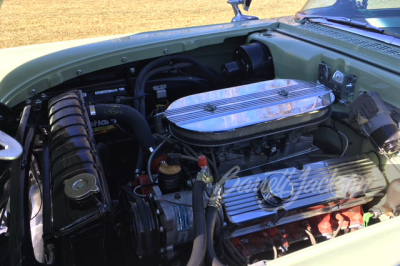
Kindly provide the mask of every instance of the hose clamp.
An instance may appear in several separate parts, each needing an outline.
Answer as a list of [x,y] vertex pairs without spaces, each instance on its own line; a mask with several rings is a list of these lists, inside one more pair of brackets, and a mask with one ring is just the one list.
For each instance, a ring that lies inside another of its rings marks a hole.
[[220,195],[212,194],[209,199],[208,206],[217,208],[218,210],[221,205],[220,203],[221,197]]
[[212,176],[208,176],[200,172],[199,172],[196,177],[196,178],[197,181],[201,181],[205,183],[206,184],[211,183],[213,182],[213,178]]

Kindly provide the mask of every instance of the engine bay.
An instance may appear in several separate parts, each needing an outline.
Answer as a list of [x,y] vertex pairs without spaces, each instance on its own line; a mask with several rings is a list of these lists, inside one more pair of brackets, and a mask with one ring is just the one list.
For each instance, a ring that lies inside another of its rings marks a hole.
[[[5,167],[2,176],[24,181],[23,193],[29,191],[27,199],[19,201],[29,221],[26,225],[34,260],[43,264],[62,265],[201,265],[203,258],[206,265],[244,265],[273,260],[302,249],[364,228],[369,223],[378,223],[381,216],[394,216],[399,203],[395,186],[399,173],[389,172],[400,149],[399,109],[388,101],[387,94],[374,91],[366,85],[384,82],[366,75],[371,67],[366,63],[318,45],[292,38],[280,32],[263,31],[231,39],[227,43],[203,47],[190,51],[141,60],[80,75],[40,93],[33,93],[28,99],[9,110],[4,105],[2,129],[17,139],[25,149],[22,156]],[[2,215],[2,228],[9,227],[8,211],[5,206]],[[365,214],[370,214],[372,219],[366,223]]]

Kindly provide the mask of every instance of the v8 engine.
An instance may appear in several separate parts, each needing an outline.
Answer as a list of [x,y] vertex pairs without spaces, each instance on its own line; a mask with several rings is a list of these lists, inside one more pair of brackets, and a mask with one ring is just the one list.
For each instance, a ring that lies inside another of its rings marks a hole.
[[[224,62],[221,75],[194,57],[180,54],[141,61],[130,67],[128,76],[113,69],[112,75],[105,70],[74,79],[31,99],[18,107],[22,112],[17,131],[21,142],[25,144],[23,159],[13,166],[11,173],[21,173],[28,164],[29,179],[25,182],[29,197],[31,219],[29,225],[35,260],[43,264],[90,265],[203,265],[245,265],[272,260],[303,248],[364,228],[364,213],[377,217],[393,211],[397,205],[396,200],[377,205],[388,183],[381,164],[382,156],[398,152],[400,133],[387,104],[376,93],[361,93],[351,105],[347,106],[330,82],[275,78],[273,60],[268,48],[260,43],[254,42],[239,47],[234,62]],[[396,189],[390,189],[391,199],[397,199]],[[256,50],[260,58],[250,56]]]

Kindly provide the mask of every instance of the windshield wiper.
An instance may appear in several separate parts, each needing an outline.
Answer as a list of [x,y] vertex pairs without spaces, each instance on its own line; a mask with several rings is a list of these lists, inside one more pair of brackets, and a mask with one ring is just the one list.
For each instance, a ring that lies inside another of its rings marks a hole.
[[315,19],[323,19],[329,22],[337,23],[338,24],[350,26],[355,28],[362,29],[372,32],[380,33],[383,34],[385,30],[376,27],[366,22],[362,22],[354,20],[344,17],[324,16],[305,16],[299,21],[302,25],[303,24],[307,21],[311,21],[317,23],[322,23],[324,22],[312,21]]

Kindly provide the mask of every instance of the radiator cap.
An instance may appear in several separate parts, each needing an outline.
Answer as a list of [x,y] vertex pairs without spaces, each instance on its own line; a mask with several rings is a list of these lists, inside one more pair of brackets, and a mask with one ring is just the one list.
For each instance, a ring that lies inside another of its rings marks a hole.
[[67,197],[73,200],[82,200],[86,198],[95,193],[99,192],[99,188],[97,184],[97,180],[95,176],[89,173],[82,173],[64,181],[64,192]]

